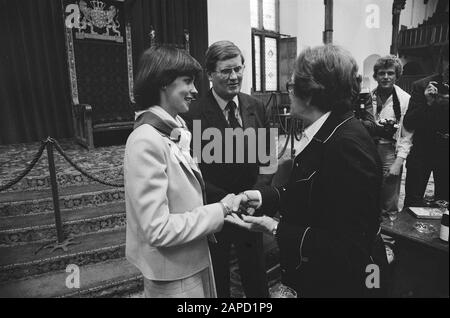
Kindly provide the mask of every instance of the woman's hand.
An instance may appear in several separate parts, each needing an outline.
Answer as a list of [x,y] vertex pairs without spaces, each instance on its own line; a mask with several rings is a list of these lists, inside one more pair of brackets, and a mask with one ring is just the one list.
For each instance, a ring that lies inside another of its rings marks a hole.
[[238,215],[234,213],[227,216],[225,220],[227,222],[235,225],[253,232],[261,232],[270,234],[274,234],[277,228],[279,222],[274,219],[267,216],[256,217],[244,215],[241,214],[242,220]]
[[256,209],[260,207],[262,203],[261,200],[261,195],[259,191],[253,190],[248,190],[235,196],[232,207],[233,212],[239,211],[246,214],[250,215],[254,214]]
[[261,204],[261,195],[258,191],[252,190],[250,191],[246,191],[237,195],[229,194],[220,201],[224,209],[224,215],[225,217],[231,213],[235,213],[253,215],[255,211]]
[[232,213],[233,211],[232,206],[233,208],[233,202],[235,201],[235,197],[237,197],[233,194],[228,194],[227,196],[223,198],[220,202],[222,204],[223,208],[224,217],[226,217]]
[[388,173],[388,177],[391,176],[399,176],[401,173],[404,159],[402,158],[396,158],[396,159],[392,165],[391,166]]

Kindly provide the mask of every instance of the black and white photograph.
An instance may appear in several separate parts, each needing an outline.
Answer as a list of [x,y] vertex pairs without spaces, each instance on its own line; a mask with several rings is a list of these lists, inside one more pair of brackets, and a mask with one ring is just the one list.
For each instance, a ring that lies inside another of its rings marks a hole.
[[0,0],[0,298],[81,298],[172,299],[166,312],[208,315],[218,313],[276,313],[284,306],[281,298],[316,299],[386,299],[449,298],[449,0]]

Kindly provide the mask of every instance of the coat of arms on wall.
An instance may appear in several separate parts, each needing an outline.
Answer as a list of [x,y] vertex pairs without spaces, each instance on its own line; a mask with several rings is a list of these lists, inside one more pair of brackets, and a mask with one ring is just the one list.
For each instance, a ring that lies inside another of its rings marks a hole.
[[68,4],[65,9],[66,15],[66,27],[76,30],[75,35],[76,39],[91,39],[113,41],[121,43],[124,43],[123,30],[120,21],[122,20],[119,14],[121,12],[117,7],[117,3],[113,4],[107,4],[106,1],[94,0],[88,2],[84,0],[80,0],[75,4]]

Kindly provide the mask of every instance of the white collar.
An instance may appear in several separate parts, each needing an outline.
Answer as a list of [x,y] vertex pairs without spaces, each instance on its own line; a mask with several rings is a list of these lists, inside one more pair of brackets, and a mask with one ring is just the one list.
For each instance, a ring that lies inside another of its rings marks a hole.
[[[396,89],[395,84],[392,92],[388,97],[382,106],[382,108],[384,108],[388,105],[393,103],[393,93]],[[378,100],[379,96],[378,91],[378,87],[372,91],[372,100],[375,104],[375,107],[378,103]],[[373,108],[374,112],[378,112],[377,111],[376,107]]]
[[306,136],[307,140],[310,141],[317,133],[331,114],[331,110],[323,115],[312,124],[304,130],[303,135]]
[[[212,88],[212,91],[213,95],[222,111],[225,111],[225,109],[229,101],[227,101],[222,98],[215,92],[214,88]],[[239,99],[237,94],[232,100],[234,101],[237,107],[238,110],[239,108]]]

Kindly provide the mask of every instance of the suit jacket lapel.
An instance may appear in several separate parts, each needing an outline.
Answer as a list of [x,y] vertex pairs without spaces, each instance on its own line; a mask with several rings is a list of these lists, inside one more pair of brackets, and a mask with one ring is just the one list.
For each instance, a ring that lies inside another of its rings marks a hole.
[[332,112],[329,117],[310,142],[302,152],[298,155],[299,159],[307,154],[311,151],[314,151],[318,145],[324,144],[334,133],[338,128],[338,127],[354,117],[353,112],[348,112],[344,114],[335,114]]
[[195,176],[195,175],[192,170],[193,170],[192,166],[189,164],[185,157],[181,152],[181,151],[176,145],[172,144],[170,146],[172,150],[172,155],[173,153],[174,157],[173,159],[182,164],[191,175]]
[[228,124],[223,113],[214,96],[210,89],[207,96],[208,102],[204,104],[202,110],[205,120],[209,123],[209,127],[214,127],[224,131],[224,129],[228,127]]
[[173,154],[175,158],[174,159],[181,163],[181,165],[185,171],[185,173],[192,175],[198,182],[200,186],[202,193],[203,201],[205,205],[206,203],[206,188],[204,180],[199,168],[198,168],[197,164],[193,162],[189,163],[186,159],[186,157],[182,154],[180,149],[176,146],[173,147],[176,149],[173,149],[172,154]]
[[250,127],[256,127],[255,116],[255,105],[253,104],[248,103],[247,99],[242,96],[244,95],[240,94],[239,95],[239,106],[241,111],[241,115],[243,123],[243,129],[246,129]]
[[339,127],[349,120],[354,117],[354,116],[353,112],[349,111],[349,112],[342,114],[336,114],[332,112],[321,128],[314,137],[313,139],[314,139],[322,143],[323,143],[327,142]]
[[353,117],[353,113],[350,112],[343,115],[336,115],[332,113],[307,146],[295,159],[295,164],[296,168],[291,176],[290,182],[295,182],[309,178],[314,174],[321,169],[323,154],[323,149],[324,145],[335,132],[342,125]]

